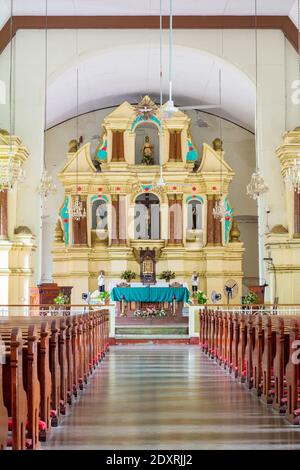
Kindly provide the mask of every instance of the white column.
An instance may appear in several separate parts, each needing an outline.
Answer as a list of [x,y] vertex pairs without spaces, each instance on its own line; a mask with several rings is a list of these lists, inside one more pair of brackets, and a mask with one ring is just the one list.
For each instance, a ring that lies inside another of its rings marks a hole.
[[19,31],[16,36],[15,61],[15,132],[22,140],[29,151],[29,157],[24,167],[27,175],[25,182],[19,188],[17,203],[17,225],[28,225],[36,238],[37,249],[33,257],[33,283],[38,283],[41,278],[41,199],[36,192],[36,188],[39,184],[42,172],[43,162],[44,105],[45,33],[38,31]]
[[[258,79],[257,116],[258,120],[257,125],[257,137],[259,167],[266,183],[269,188],[269,192],[265,197],[261,199],[258,205],[259,225],[259,254],[260,276],[268,282],[267,266],[263,258],[268,256],[265,250],[266,212],[267,205],[270,211],[268,220],[270,229],[274,226],[280,224],[287,226],[287,221],[285,205],[285,193],[281,173],[280,163],[275,153],[276,147],[280,144],[282,136],[285,130],[286,116],[285,63],[285,51],[284,42],[279,35],[272,35],[272,45],[270,37],[268,41],[261,31],[258,32]],[[270,54],[271,49],[276,50],[276,54]],[[269,298],[269,293],[267,292],[268,300],[274,300]]]

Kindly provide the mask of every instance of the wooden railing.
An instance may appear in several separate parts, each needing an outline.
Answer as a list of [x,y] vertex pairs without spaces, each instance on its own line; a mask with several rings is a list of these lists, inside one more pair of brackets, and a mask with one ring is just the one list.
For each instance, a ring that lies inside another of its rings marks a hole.
[[40,441],[46,440],[51,427],[59,424],[61,415],[65,414],[67,407],[71,409],[78,394],[88,384],[89,378],[104,357],[109,347],[108,313],[104,310],[94,309],[89,312],[64,316],[0,316],[0,450],[10,446],[14,451],[27,448],[36,449],[40,447]]

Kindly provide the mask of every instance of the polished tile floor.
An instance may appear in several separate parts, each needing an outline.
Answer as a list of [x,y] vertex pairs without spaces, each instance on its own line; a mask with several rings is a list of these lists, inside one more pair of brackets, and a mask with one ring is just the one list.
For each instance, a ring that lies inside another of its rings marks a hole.
[[223,449],[300,449],[300,428],[295,428],[260,402],[201,352],[197,346],[172,346],[145,345],[141,346],[120,346],[112,347],[108,356],[92,377],[88,386],[74,405],[71,413],[63,418],[62,425],[52,430],[50,439],[42,448],[49,449]]

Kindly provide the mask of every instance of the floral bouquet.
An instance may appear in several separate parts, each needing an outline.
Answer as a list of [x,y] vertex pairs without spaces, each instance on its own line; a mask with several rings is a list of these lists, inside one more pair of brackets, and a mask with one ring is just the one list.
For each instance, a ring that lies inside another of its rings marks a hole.
[[198,292],[194,292],[192,296],[196,301],[199,304],[203,305],[207,303],[207,297],[204,293],[203,291],[196,291]]
[[140,318],[160,318],[165,317],[167,316],[167,312],[163,309],[157,309],[154,307],[149,307],[144,310],[140,310],[138,309],[134,312],[134,316]]

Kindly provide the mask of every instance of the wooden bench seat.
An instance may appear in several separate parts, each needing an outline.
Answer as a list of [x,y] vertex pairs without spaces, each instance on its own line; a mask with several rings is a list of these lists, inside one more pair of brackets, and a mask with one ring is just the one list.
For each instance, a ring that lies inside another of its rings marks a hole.
[[[52,425],[58,425],[60,414],[65,413],[67,405],[72,405],[72,399],[88,382],[88,378],[105,355],[109,346],[108,335],[108,312],[93,311],[88,313],[72,315],[65,317],[0,317],[0,334],[5,345],[5,364],[0,366],[2,371],[0,385],[0,449],[5,449],[7,442],[15,450],[30,448],[35,449],[39,448],[39,440],[44,440]],[[8,428],[12,433],[8,437]]]

